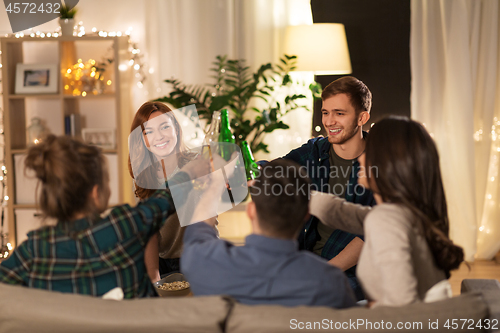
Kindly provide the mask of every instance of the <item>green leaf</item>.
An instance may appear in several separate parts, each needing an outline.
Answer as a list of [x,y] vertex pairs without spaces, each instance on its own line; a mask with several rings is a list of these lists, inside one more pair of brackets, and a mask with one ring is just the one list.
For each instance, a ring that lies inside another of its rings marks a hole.
[[277,129],[289,129],[289,127],[288,125],[283,123],[284,122],[278,122],[280,123],[275,123],[267,126],[265,127],[264,132],[269,133]]
[[309,85],[310,92],[311,91],[314,98],[314,99],[318,99],[321,98],[322,88],[321,84],[317,82],[314,82]]
[[291,100],[293,101],[298,99],[302,99],[306,98],[306,96],[302,94],[295,94],[291,96],[290,99]]
[[213,98],[212,97],[212,102],[210,106],[210,110],[214,111],[219,110],[225,107],[229,104],[230,96],[224,95],[222,96],[217,96]]
[[282,85],[285,86],[291,83],[292,81],[290,77],[290,75],[286,74],[283,78]]
[[268,145],[261,142],[262,143],[260,143],[254,147],[251,147],[252,151],[254,154],[259,151],[261,150],[267,153],[269,153],[268,149]]

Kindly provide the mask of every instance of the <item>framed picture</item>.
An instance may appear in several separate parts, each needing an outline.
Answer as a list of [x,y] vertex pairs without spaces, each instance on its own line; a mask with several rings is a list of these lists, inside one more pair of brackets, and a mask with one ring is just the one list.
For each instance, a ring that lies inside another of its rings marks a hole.
[[58,78],[59,76],[57,64],[27,64],[17,63],[16,74],[15,94],[43,94],[58,93]]
[[82,137],[84,142],[88,144],[97,146],[103,149],[116,149],[115,130],[114,128],[83,128],[82,131]]

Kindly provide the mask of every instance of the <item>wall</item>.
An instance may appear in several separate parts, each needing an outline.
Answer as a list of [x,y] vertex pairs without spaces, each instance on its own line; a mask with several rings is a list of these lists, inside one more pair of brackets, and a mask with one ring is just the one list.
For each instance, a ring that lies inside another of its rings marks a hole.
[[[366,83],[373,95],[373,102],[371,118],[366,127],[387,114],[410,116],[410,92],[411,84],[409,40],[410,36],[410,0],[311,0],[313,19],[314,23],[343,23],[345,27],[353,71],[352,75]],[[315,104],[315,112],[313,126],[321,125],[321,100]],[[317,76],[316,80],[324,86],[342,76]]]

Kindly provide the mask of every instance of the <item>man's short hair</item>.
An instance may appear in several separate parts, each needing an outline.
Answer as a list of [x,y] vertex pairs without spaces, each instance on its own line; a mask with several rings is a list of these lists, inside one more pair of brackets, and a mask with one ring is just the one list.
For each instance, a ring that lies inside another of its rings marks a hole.
[[265,165],[256,179],[254,185],[250,187],[250,192],[255,205],[260,228],[273,236],[280,238],[294,238],[305,222],[305,218],[308,214],[310,181],[304,169],[298,164],[292,161],[284,159],[277,159]]
[[339,94],[347,94],[357,114],[361,113],[363,111],[370,112],[372,103],[372,95],[370,91],[366,85],[361,81],[354,77],[350,76],[345,76],[334,81],[325,87],[323,91],[321,96],[323,101],[329,98]]

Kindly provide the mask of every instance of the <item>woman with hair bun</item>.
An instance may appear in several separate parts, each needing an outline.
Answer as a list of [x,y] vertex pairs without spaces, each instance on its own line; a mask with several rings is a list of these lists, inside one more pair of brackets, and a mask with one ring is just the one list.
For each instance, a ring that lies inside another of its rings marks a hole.
[[[33,171],[38,181],[38,203],[43,215],[57,220],[56,226],[45,226],[28,233],[28,239],[17,247],[10,257],[0,264],[0,282],[25,285],[29,287],[63,292],[101,296],[115,287],[121,287],[125,298],[145,297],[156,295],[145,268],[144,259],[144,249],[148,240],[160,229],[166,219],[176,211],[167,184],[164,190],[154,191],[148,200],[144,200],[135,207],[124,205],[114,207],[106,217],[99,217],[106,210],[110,195],[109,178],[106,160],[100,149],[66,137],[50,135],[40,143],[29,148],[25,162],[25,168]],[[202,176],[210,171],[209,161],[198,160],[188,164],[170,180],[169,184],[185,184],[185,193],[180,196],[187,194],[191,186],[190,180]]]
[[359,159],[361,170],[358,181],[361,185],[373,191],[377,204],[374,208],[368,208],[348,203],[341,199],[328,194],[319,193],[314,195],[311,201],[311,214],[316,216],[327,225],[357,234],[365,234],[365,243],[358,262],[357,275],[369,301],[376,305],[398,306],[420,301],[434,301],[451,296],[451,289],[447,280],[450,276],[450,271],[458,268],[464,257],[463,249],[453,244],[449,237],[449,224],[446,201],[439,163],[439,156],[433,140],[422,125],[410,119],[401,117],[390,117],[380,121],[374,125],[369,134],[365,152]]

